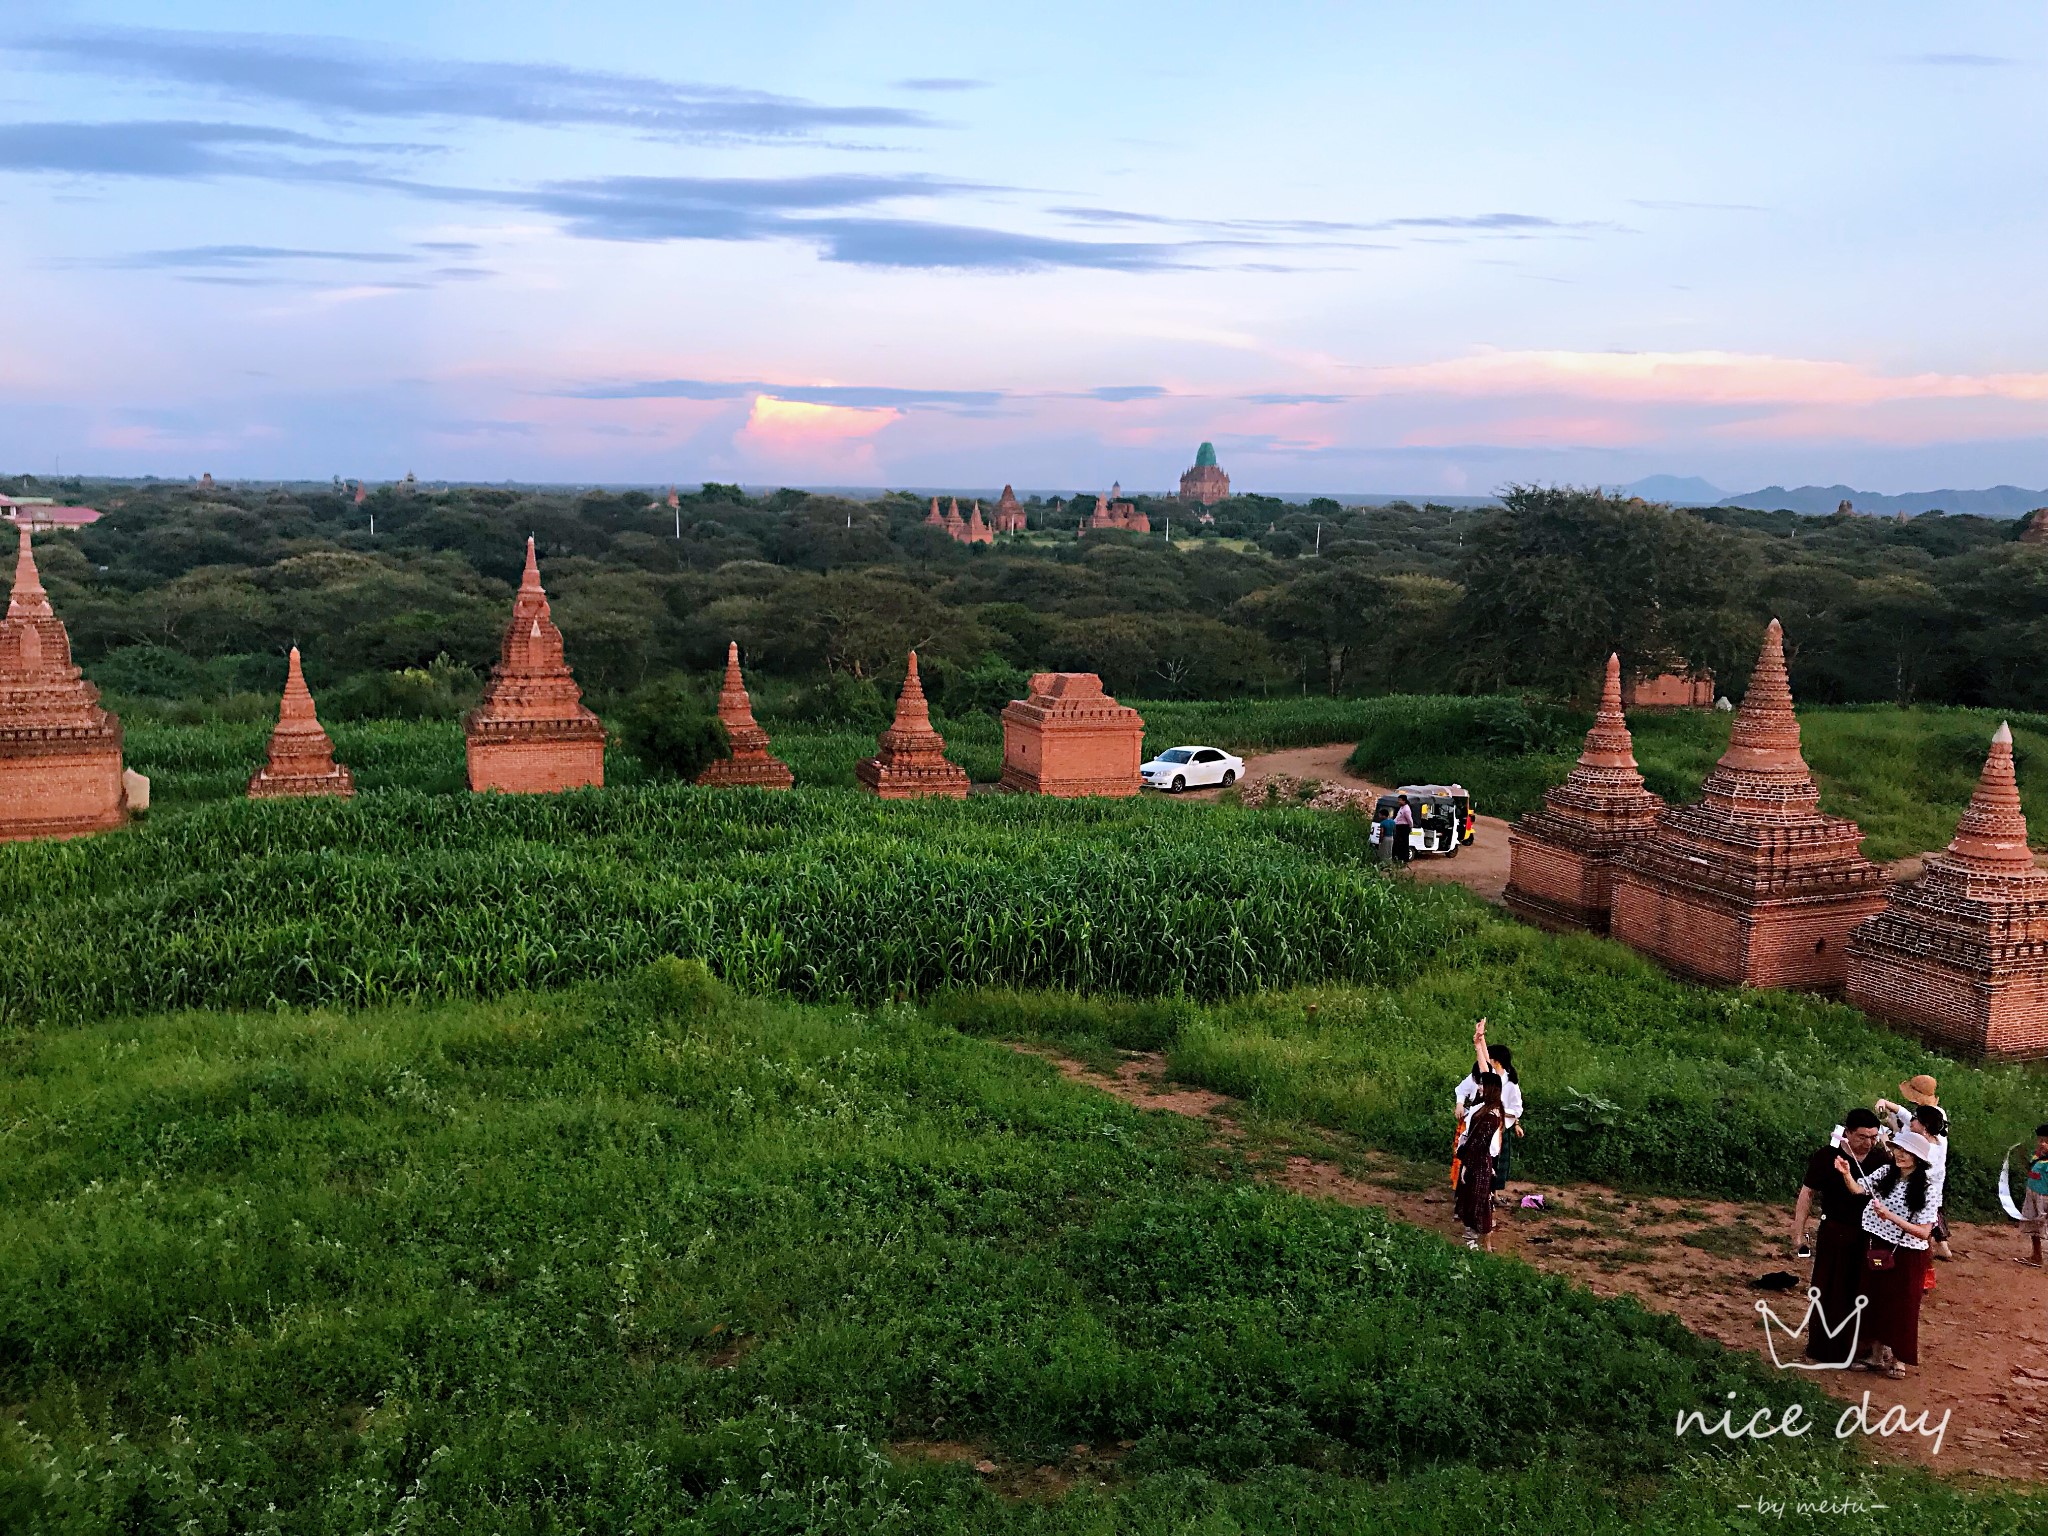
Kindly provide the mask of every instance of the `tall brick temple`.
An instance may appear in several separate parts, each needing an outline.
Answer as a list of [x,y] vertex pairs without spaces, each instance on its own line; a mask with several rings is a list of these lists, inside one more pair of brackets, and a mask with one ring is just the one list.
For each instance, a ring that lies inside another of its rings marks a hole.
[[753,787],[786,791],[793,787],[793,771],[769,753],[769,737],[753,717],[750,698],[744,684],[736,642],[729,642],[728,661],[716,711],[729,739],[730,755],[710,763],[693,782],[708,787]]
[[268,744],[267,762],[250,780],[246,790],[249,798],[352,796],[355,788],[350,770],[334,761],[332,741],[318,720],[315,704],[303,677],[300,650],[295,646],[290,649],[287,678],[280,705],[279,719]]
[[1636,761],[1622,706],[1622,671],[1618,655],[1610,655],[1595,721],[1576,764],[1562,785],[1547,792],[1543,809],[1524,815],[1509,834],[1511,873],[1503,896],[1508,909],[1525,920],[1550,929],[1609,930],[1613,861],[1652,832],[1665,803],[1646,789]]
[[543,793],[603,784],[604,728],[594,713],[583,705],[538,572],[534,540],[528,537],[523,576],[502,641],[500,662],[495,664],[479,706],[465,720],[469,786],[474,792]]
[[128,819],[129,807],[122,755],[123,736],[119,719],[98,705],[99,693],[72,661],[68,634],[40,582],[27,523],[19,527],[17,563],[10,600],[0,627],[0,840],[78,836],[118,827]]
[[1703,783],[1701,801],[1664,810],[1651,833],[1615,862],[1612,879],[1610,933],[1679,974],[1708,982],[1837,991],[1845,984],[1848,933],[1885,906],[1886,877],[1860,853],[1861,830],[1851,821],[1819,812],[1817,787],[1804,760],[1784,662],[1782,627],[1773,619],[1724,755]]
[[918,670],[917,656],[914,650],[909,653],[907,675],[897,703],[893,724],[879,736],[877,756],[856,763],[856,778],[885,799],[929,797],[965,798],[969,791],[968,773],[945,757],[945,741],[933,727]]
[[1178,499],[1207,506],[1228,499],[1231,493],[1230,478],[1218,465],[1214,446],[1206,441],[1199,445],[1194,465],[1182,474]]
[[2048,1057],[2048,872],[2035,867],[2015,778],[2010,727],[2000,725],[1975,792],[1946,851],[1930,856],[1919,880],[1893,888],[1886,911],[1855,929],[1848,942],[1848,1000],[1868,1013],[1903,1025],[1935,1044],[1980,1056],[2010,1059]]
[[1005,484],[996,508],[993,527],[995,532],[1013,534],[1025,532],[1027,519],[1025,511],[1009,484]]
[[1139,713],[1105,694],[1099,676],[1091,673],[1043,673],[1032,676],[1027,699],[1008,702],[1003,711],[1004,751],[1001,785],[1016,791],[1066,797],[1098,796],[1129,797],[1139,793],[1144,723]]

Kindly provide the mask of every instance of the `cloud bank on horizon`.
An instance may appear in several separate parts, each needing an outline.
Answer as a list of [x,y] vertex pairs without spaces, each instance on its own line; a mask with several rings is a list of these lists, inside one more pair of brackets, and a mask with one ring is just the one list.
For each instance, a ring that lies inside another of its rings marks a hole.
[[2017,8],[1958,21],[1908,6],[1730,7],[1674,19],[1575,5],[1426,16],[1406,7],[1040,6],[1027,17],[912,5],[891,18],[842,4],[763,14],[627,0],[575,17],[534,0],[428,7],[364,0],[305,35],[245,0],[33,0],[0,28],[0,186],[12,343],[0,360],[0,470],[386,476],[820,483],[1166,487],[1208,438],[1246,489],[1483,492],[1511,480],[1623,481],[1663,471],[1739,486],[1841,480],[1880,489],[2048,481],[2048,315],[2038,274],[2048,212],[2026,193],[2048,170],[2048,14]]

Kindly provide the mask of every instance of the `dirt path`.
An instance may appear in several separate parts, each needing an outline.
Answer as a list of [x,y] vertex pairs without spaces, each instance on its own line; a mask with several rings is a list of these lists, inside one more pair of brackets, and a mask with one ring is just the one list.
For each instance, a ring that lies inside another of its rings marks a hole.
[[[1930,1424],[1952,1413],[1938,1458],[1919,1436],[1867,1437],[1864,1444],[1916,1457],[1945,1472],[1969,1471],[2032,1481],[2048,1481],[2048,1275],[2009,1262],[2020,1249],[2016,1227],[1957,1225],[1956,1262],[1936,1264],[1938,1283],[1922,1308],[1922,1367],[1898,1383],[1859,1371],[1808,1373],[1819,1386],[1851,1402],[1869,1392],[1874,1417],[1891,1404],[1903,1404],[1909,1417],[1931,1409]],[[1587,1183],[1563,1187],[1516,1181],[1515,1194],[1542,1193],[1544,1210],[1504,1210],[1495,1234],[1494,1251],[1570,1277],[1601,1296],[1627,1295],[1732,1348],[1767,1354],[1752,1278],[1771,1271],[1806,1269],[1786,1255],[1787,1205],[1632,1196]],[[1239,1119],[1243,1107],[1218,1093],[1169,1081],[1163,1055],[1126,1052],[1111,1076],[1051,1051],[1017,1046],[1052,1063],[1062,1074],[1143,1108],[1208,1121],[1219,1143],[1243,1150],[1272,1183],[1304,1195],[1382,1209],[1399,1219],[1461,1240],[1443,1170],[1413,1164],[1327,1134],[1311,1149],[1255,1143]],[[1804,1311],[1803,1291],[1769,1298],[1778,1314],[1794,1321]]]
[[[1509,876],[1508,822],[1482,813],[1477,818],[1475,841],[1453,858],[1418,856],[1408,866],[1411,876],[1419,881],[1462,884],[1488,901],[1500,901]],[[1351,774],[1346,765],[1353,748],[1349,743],[1275,751],[1246,758],[1244,784],[1248,789],[1275,777],[1337,785],[1375,796],[1386,788]],[[1212,800],[1222,795],[1220,790],[1189,791],[1184,798]]]

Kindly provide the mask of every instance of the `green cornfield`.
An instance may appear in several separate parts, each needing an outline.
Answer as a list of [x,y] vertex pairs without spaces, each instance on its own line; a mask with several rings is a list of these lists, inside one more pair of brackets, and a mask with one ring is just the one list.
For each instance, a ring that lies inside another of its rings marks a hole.
[[1454,898],[1399,889],[1371,868],[1361,827],[1348,818],[1137,802],[1079,802],[982,795],[963,802],[887,803],[838,791],[728,792],[661,783],[529,798],[387,790],[344,802],[227,802],[202,806],[101,838],[0,848],[0,918],[15,937],[0,952],[0,1022],[19,1025],[180,1008],[336,1004],[489,996],[615,974],[663,954],[696,957],[740,989],[810,999],[916,997],[946,986],[1011,986],[1212,997],[1324,979],[1374,979],[1395,956],[1429,949],[1471,917]]

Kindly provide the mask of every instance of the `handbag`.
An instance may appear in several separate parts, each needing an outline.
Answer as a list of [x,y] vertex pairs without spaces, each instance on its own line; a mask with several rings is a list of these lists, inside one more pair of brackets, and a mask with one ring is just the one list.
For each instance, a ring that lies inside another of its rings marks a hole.
[[1873,1238],[1866,1251],[1866,1265],[1868,1269],[1878,1272],[1887,1272],[1895,1268],[1897,1261],[1897,1245]]

